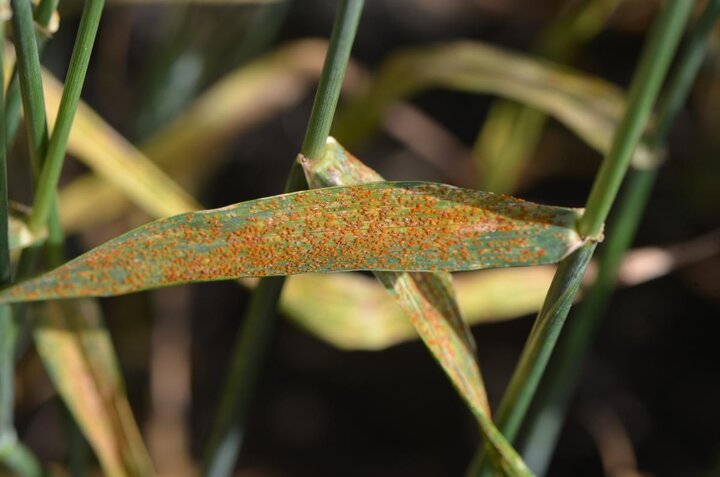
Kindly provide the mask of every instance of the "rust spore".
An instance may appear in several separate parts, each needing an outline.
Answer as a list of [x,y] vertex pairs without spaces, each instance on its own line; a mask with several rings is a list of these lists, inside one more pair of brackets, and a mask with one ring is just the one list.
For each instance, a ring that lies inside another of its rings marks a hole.
[[243,276],[264,276],[316,272],[359,270],[431,271],[440,270],[467,270],[491,267],[530,265],[558,261],[581,243],[573,229],[578,214],[570,209],[537,205],[509,197],[438,184],[410,182],[375,182],[370,184],[321,189],[278,196],[155,221],[104,244],[53,272],[3,293],[12,297],[49,297],[110,295],[187,282],[228,279]]

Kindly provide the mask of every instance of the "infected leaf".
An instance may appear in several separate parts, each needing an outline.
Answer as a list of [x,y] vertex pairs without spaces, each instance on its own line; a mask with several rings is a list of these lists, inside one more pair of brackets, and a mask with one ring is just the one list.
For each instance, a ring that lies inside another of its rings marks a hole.
[[115,295],[176,284],[254,276],[288,275],[302,273],[362,270],[385,271],[456,271],[498,267],[523,266],[558,262],[583,243],[574,228],[579,215],[578,210],[534,204],[510,197],[438,184],[418,182],[379,182],[370,184],[305,191],[246,202],[219,209],[188,213],[150,223],[110,241],[53,271],[3,291],[0,300],[8,302],[68,297]]
[[[376,277],[397,301],[418,333],[464,398],[490,415],[490,411],[476,356],[476,346],[468,325],[463,321],[457,303],[450,273],[431,273],[375,272]],[[300,158],[311,188],[359,184],[384,180],[381,176],[349,153],[333,139],[329,138],[322,158],[316,161]]]
[[[491,412],[476,356],[476,345],[469,327],[460,314],[450,274],[445,272],[427,273],[375,272],[376,277],[396,300],[423,341],[450,379],[471,410],[490,416]],[[322,157],[316,161],[300,156],[310,188],[317,188],[373,182],[383,180],[380,175],[347,152],[333,138],[329,138]],[[489,422],[478,418],[483,435],[487,434],[484,426]],[[499,441],[500,445],[507,447],[506,452],[515,453],[507,442]]]

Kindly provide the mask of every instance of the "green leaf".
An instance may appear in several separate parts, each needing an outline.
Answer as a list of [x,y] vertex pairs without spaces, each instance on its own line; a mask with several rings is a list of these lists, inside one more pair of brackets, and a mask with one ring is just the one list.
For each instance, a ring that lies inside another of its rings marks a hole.
[[[598,151],[605,152],[609,149],[612,137],[625,109],[625,96],[621,90],[605,81],[558,65],[481,43],[465,41],[434,46],[410,49],[393,54],[381,67],[366,93],[357,97],[338,118],[334,135],[347,145],[361,141],[375,130],[386,107],[396,101],[404,99],[428,89],[443,88],[471,93],[497,95],[532,107],[554,117]],[[636,150],[634,160],[640,162],[649,162],[656,156],[641,144]]]
[[8,302],[70,297],[115,295],[181,283],[229,279],[245,276],[267,276],[303,273],[362,270],[391,271],[455,271],[497,267],[522,266],[557,262],[580,246],[582,241],[575,230],[578,210],[540,205],[513,198],[439,184],[418,182],[381,182],[371,184],[304,191],[246,202],[219,209],[184,214],[150,223],[110,241],[53,271],[0,293],[0,300]]
[[152,466],[126,396],[114,349],[109,335],[102,322],[100,309],[94,300],[78,300],[51,301],[33,306],[36,318],[33,329],[36,346],[53,383],[96,453],[106,475],[112,477],[136,477],[149,476],[153,474]]

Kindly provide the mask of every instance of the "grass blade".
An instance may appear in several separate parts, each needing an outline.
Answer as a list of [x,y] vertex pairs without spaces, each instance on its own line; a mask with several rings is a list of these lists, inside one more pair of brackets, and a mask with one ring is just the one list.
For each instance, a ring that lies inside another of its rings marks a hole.
[[577,210],[533,204],[509,197],[438,184],[417,182],[380,183],[332,188],[287,194],[238,204],[220,209],[185,214],[153,222],[112,240],[52,272],[2,292],[1,297],[10,301],[121,294],[156,287],[189,282],[229,279],[244,276],[270,276],[317,272],[361,270],[399,271],[454,271],[496,267],[521,266],[558,262],[582,244],[574,228],[579,215]]
[[149,476],[153,474],[152,467],[130,408],[109,334],[103,324],[98,305],[92,300],[49,301],[34,307],[36,322],[33,333],[37,349],[55,386],[95,451],[106,475],[113,477]]
[[[366,94],[360,95],[339,115],[334,134],[343,144],[351,145],[367,137],[375,130],[384,111],[391,103],[433,88],[444,88],[471,93],[496,95],[525,104],[554,117],[596,150],[604,152],[610,148],[612,138],[625,110],[625,98],[622,91],[603,80],[576,72],[571,69],[477,42],[458,42],[431,47],[408,50],[392,55],[380,69]],[[636,150],[634,160],[643,163],[653,159],[653,153],[641,145]]]

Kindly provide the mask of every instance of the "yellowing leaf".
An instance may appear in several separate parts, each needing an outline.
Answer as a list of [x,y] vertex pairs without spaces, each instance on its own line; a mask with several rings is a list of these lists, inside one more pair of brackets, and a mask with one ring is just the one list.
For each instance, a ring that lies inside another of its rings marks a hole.
[[[328,43],[321,40],[302,40],[287,45],[268,55],[230,73],[201,96],[180,116],[149,139],[142,147],[142,152],[131,145],[86,105],[79,108],[68,146],[69,151],[92,169],[99,177],[84,176],[63,189],[59,197],[62,221],[65,231],[78,231],[91,224],[119,217],[133,202],[155,219],[201,208],[177,185],[170,183],[155,164],[169,171],[178,183],[193,190],[215,169],[219,153],[229,141],[250,127],[271,118],[279,111],[299,102],[319,76]],[[47,111],[56,111],[61,91],[56,81],[46,80]]]
[[66,300],[46,302],[35,306],[36,318],[33,329],[37,349],[56,388],[95,451],[106,475],[112,477],[140,477],[153,475],[152,466],[128,403],[111,339],[102,322],[99,307],[93,300]]
[[41,300],[50,298],[112,295],[194,281],[222,280],[247,276],[287,275],[301,273],[360,270],[389,271],[453,271],[512,266],[525,266],[559,261],[581,245],[582,241],[574,229],[579,213],[572,209],[534,204],[509,197],[433,183],[411,182],[380,182],[370,184],[305,191],[246,202],[219,209],[184,214],[150,223],[111,241],[53,271],[0,293],[3,301]]
[[[410,49],[393,54],[383,65],[366,93],[355,98],[352,104],[339,117],[333,134],[347,145],[367,137],[377,126],[385,108],[392,103],[428,89],[443,88],[473,93],[498,95],[530,106],[554,117],[591,146],[601,152],[607,151],[625,108],[625,97],[620,89],[602,80],[544,61],[477,42],[457,42],[435,46]],[[634,160],[641,163],[651,161],[655,153],[641,145],[636,150]]]
[[[100,177],[120,190],[150,215],[168,216],[198,208],[195,201],[176,184],[166,178],[165,174],[108,125],[90,108],[84,103],[80,102],[73,124],[69,140],[70,151],[89,166]],[[62,92],[62,85],[46,71],[43,75],[43,82],[49,123],[54,124]],[[85,203],[92,206],[97,211],[103,211],[104,205],[97,200],[104,195],[101,191],[100,196],[91,195],[85,196]]]

